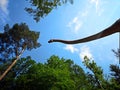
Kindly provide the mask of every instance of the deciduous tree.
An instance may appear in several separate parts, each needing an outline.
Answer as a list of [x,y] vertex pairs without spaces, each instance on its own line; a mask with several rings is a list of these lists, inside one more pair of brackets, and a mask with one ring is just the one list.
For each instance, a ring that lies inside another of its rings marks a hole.
[[73,3],[73,0],[28,0],[31,4],[31,7],[26,7],[25,9],[29,14],[33,16],[34,20],[36,20],[37,23],[41,18],[43,18],[47,15],[55,8],[57,8],[57,7],[62,5],[63,4],[67,3],[67,1],[70,1],[68,2]]
[[11,69],[20,57],[20,56],[23,52],[25,50],[32,50],[34,48],[38,48],[40,45],[41,44],[37,42],[37,41],[39,37],[39,32],[31,31],[30,30],[28,26],[24,23],[20,23],[22,24],[14,24],[12,28],[11,29],[7,23],[4,28],[4,32],[2,33],[0,33],[0,45],[1,43],[0,48],[0,59],[2,62],[2,63],[6,62],[6,61],[14,58],[13,62],[12,63],[4,73],[0,76],[0,80],[5,76],[7,72]]

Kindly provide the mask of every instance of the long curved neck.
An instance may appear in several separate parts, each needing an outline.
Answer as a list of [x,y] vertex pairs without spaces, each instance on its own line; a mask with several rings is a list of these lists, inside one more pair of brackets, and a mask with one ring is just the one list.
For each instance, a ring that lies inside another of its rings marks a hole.
[[118,20],[112,25],[106,29],[98,33],[91,36],[86,37],[86,38],[75,40],[69,40],[71,41],[67,40],[53,39],[50,40],[49,43],[56,42],[60,42],[66,44],[75,44],[82,43],[94,40],[102,38],[115,33],[120,32],[120,19]]

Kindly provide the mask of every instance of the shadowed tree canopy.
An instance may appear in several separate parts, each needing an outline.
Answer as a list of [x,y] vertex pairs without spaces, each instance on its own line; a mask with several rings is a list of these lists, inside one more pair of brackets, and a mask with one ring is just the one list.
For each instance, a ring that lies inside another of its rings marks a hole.
[[63,4],[67,3],[67,1],[70,1],[68,2],[73,3],[73,0],[32,0],[28,0],[31,4],[32,7],[26,7],[25,9],[29,14],[33,16],[34,20],[36,20],[37,23],[41,18],[42,18],[49,14],[54,8],[58,8],[57,7],[62,5]]
[[[29,57],[25,58],[21,58],[6,76],[0,83],[0,88],[3,88],[0,90],[19,90],[20,87],[21,89],[22,90],[83,90],[84,87],[87,87],[88,83],[86,83],[86,75],[83,69],[79,66],[75,64],[74,63],[71,59],[67,59],[61,58],[57,56],[53,55],[48,59],[46,63],[37,63]],[[2,66],[2,67],[6,67],[4,66],[6,65]],[[1,69],[1,65],[0,68]],[[81,88],[83,89],[80,89]]]
[[75,44],[87,42],[91,41],[105,37],[110,35],[116,33],[120,32],[120,20],[119,18],[116,22],[109,27],[98,33],[84,38],[83,39],[73,40],[66,40],[56,39],[52,39],[48,41],[48,43],[57,42],[63,43],[66,44]]
[[21,50],[22,50],[25,46],[27,50],[32,50],[30,49],[36,48],[40,46],[40,42],[39,44],[37,41],[39,37],[39,32],[30,31],[29,27],[24,23],[20,23],[22,24],[14,24],[12,28],[11,29],[7,23],[4,27],[4,32],[2,33],[0,33],[0,60],[2,61],[6,61],[8,59],[15,57],[19,55]]
[[[54,55],[49,58],[48,58],[47,62],[43,63],[37,63],[36,60],[32,60],[30,56],[27,56],[29,57],[19,59],[19,60],[10,71],[6,76],[5,78],[0,81],[0,90],[20,90],[18,89],[25,90],[120,90],[120,67],[116,65],[110,65],[110,74],[106,74],[103,73],[103,69],[94,62],[96,61],[92,60],[91,60],[85,56],[83,63],[88,70],[84,69],[80,66],[76,64],[70,59],[61,58],[58,56],[57,56]],[[0,71],[1,71],[6,68],[6,63],[2,65],[0,65]],[[109,77],[107,76],[109,75]]]

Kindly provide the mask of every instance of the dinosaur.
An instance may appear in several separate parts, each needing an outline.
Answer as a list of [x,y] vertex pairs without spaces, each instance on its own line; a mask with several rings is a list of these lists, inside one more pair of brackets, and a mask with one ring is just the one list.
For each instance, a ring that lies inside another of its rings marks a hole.
[[47,42],[49,43],[58,42],[66,44],[75,44],[87,42],[98,39],[111,35],[115,33],[116,33],[120,32],[120,17],[117,21],[107,28],[102,31],[98,33],[84,38],[75,40],[66,40],[56,39],[52,39]]

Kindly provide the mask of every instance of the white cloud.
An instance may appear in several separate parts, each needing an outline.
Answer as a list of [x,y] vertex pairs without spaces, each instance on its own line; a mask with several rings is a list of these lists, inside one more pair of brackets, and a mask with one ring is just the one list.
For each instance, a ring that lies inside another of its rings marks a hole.
[[8,0],[0,0],[0,21],[1,19],[2,23],[5,23],[8,17],[9,12],[8,9]]
[[88,46],[84,46],[80,48],[80,52],[79,55],[82,60],[84,60],[85,55],[86,56],[90,59],[93,59],[93,55],[92,55],[89,47]]
[[82,23],[76,23],[75,30],[75,32],[76,34],[82,25]]
[[99,0],[90,0],[91,3],[95,4],[96,10],[98,10],[99,6]]
[[65,45],[67,46],[63,49],[70,51],[72,53],[80,51],[72,45]]
[[71,22],[76,23],[78,22],[78,17],[74,17],[73,21]]
[[83,17],[86,17],[88,14],[88,10],[85,10],[85,11],[81,13],[82,18]]
[[78,16],[77,16],[75,17],[74,17],[72,21],[69,22],[67,26],[72,29],[74,30],[71,30],[75,33],[77,33],[80,29],[82,25],[82,22],[80,21]]
[[93,61],[93,56],[91,52],[89,47],[87,46],[83,46],[79,49],[75,47],[72,45],[67,45],[63,48],[66,50],[72,52],[70,53],[74,53],[78,54],[81,60],[84,61],[84,57],[86,56],[91,60],[92,59]]
[[102,4],[101,0],[90,0],[90,3],[94,5],[95,5],[96,13],[100,16],[104,10],[103,9],[102,7],[101,9],[101,2]]
[[7,10],[8,6],[8,0],[0,0],[0,9],[6,14],[8,14],[8,8]]

